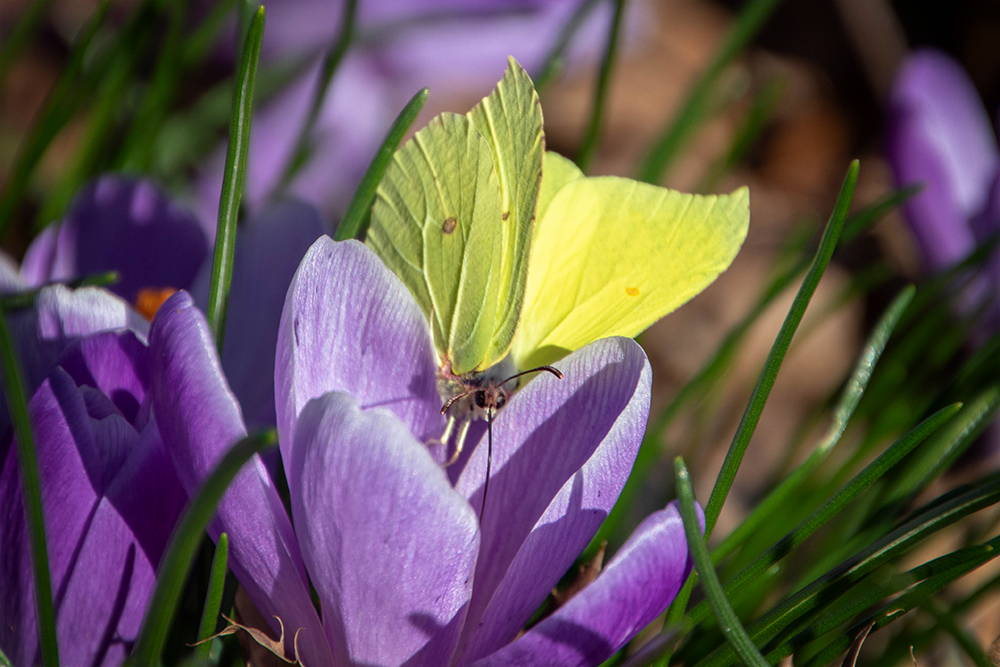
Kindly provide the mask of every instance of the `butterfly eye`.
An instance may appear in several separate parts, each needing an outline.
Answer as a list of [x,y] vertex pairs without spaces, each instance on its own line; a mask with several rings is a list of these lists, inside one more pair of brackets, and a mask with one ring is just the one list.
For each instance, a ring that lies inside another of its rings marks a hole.
[[501,391],[498,391],[495,397],[495,408],[498,409],[502,408],[505,404],[507,400],[506,394]]
[[474,397],[474,401],[476,406],[480,408],[485,409],[487,405],[487,399],[485,390],[480,390],[475,392]]

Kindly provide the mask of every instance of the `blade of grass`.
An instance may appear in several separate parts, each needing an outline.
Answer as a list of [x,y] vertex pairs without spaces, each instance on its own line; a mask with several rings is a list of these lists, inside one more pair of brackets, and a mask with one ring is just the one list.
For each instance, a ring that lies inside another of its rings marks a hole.
[[23,376],[6,321],[6,314],[0,309],[0,369],[2,373],[4,390],[16,438],[16,452],[21,489],[29,535],[37,619],[42,662],[45,667],[58,667],[59,661],[50,571],[37,458],[23,380]]
[[567,21],[561,30],[555,42],[547,55],[537,76],[533,77],[533,81],[536,91],[540,94],[550,81],[561,71],[564,66],[565,53],[573,37],[593,10],[601,0],[583,0]]
[[[943,409],[923,422],[898,441],[856,476],[839,492],[786,535],[742,570],[725,584],[726,593],[731,596],[741,591],[751,582],[799,546],[893,467],[931,434],[952,418],[961,408],[960,403]],[[697,623],[707,617],[707,610],[696,607],[690,615],[692,623]]]
[[[752,624],[748,629],[751,638],[758,643],[769,641],[804,616],[813,612],[822,604],[829,604],[878,567],[907,552],[928,536],[970,514],[1000,501],[1000,474],[992,474],[962,493],[905,523],[788,598]],[[726,647],[720,647],[699,663],[697,667],[719,667],[730,664],[735,654]]]
[[710,192],[715,189],[723,177],[738,165],[760,136],[765,126],[771,118],[786,89],[786,83],[782,78],[773,77],[768,79],[754,97],[745,117],[735,132],[728,151],[713,163],[706,172],[696,190],[703,193]]
[[781,0],[751,0],[744,7],[736,21],[712,60],[693,85],[679,112],[655,143],[638,171],[636,179],[657,185],[676,158],[684,144],[706,116],[714,87],[725,69],[747,45]]
[[613,19],[610,25],[605,52],[599,72],[596,84],[590,119],[586,128],[576,160],[577,165],[583,172],[587,172],[599,141],[608,92],[617,51],[620,32],[626,1],[622,0],[614,0],[615,7]]
[[167,5],[168,27],[164,42],[157,55],[157,62],[145,95],[133,121],[116,160],[116,167],[121,170],[140,172],[148,172],[157,131],[166,116],[167,110],[173,100],[183,67],[184,31],[188,0],[174,0]]
[[723,633],[733,650],[738,654],[745,664],[754,667],[769,667],[769,663],[765,660],[749,637],[729,603],[714,570],[704,538],[701,532],[695,507],[694,494],[688,471],[681,457],[675,459],[675,474],[681,513],[687,542],[708,598]]
[[799,290],[772,347],[743,417],[738,427],[706,507],[706,535],[710,535],[734,480],[744,454],[755,429],[786,352],[811,298],[832,256],[847,214],[858,175],[859,163],[855,160],[849,169],[828,224],[816,253],[814,261]]
[[844,390],[827,434],[805,461],[761,502],[753,510],[745,520],[713,550],[713,558],[715,562],[730,553],[772,515],[775,510],[791,498],[805,481],[822,463],[840,440],[872,376],[874,369],[900,318],[912,300],[916,288],[910,286],[901,292],[886,311],[870,337]]
[[276,189],[277,194],[284,191],[307,160],[309,155],[309,147],[312,141],[314,128],[326,98],[331,82],[353,39],[355,28],[355,22],[358,0],[344,0],[340,31],[335,41],[325,56],[320,73],[318,83],[313,96],[308,115],[300,130],[297,140],[282,173],[282,177]]
[[429,94],[429,88],[423,88],[412,97],[394,121],[385,139],[373,159],[356,189],[348,206],[334,234],[334,238],[339,241],[355,238],[363,241],[366,234],[372,206],[377,188],[385,171],[401,141],[424,105]]
[[188,503],[170,539],[159,568],[156,587],[150,599],[139,636],[129,664],[139,667],[159,664],[166,637],[183,587],[204,532],[215,513],[215,509],[233,478],[252,457],[275,442],[273,431],[247,437],[237,443],[225,454]]
[[17,157],[9,173],[4,191],[0,199],[0,239],[4,235],[26,189],[32,174],[54,138],[68,121],[82,100],[77,83],[87,54],[95,36],[107,15],[110,1],[102,0],[78,36],[65,66],[48,95],[31,129],[19,147]]
[[35,0],[28,4],[14,28],[7,33],[0,48],[0,90],[4,89],[5,80],[11,66],[29,40],[37,30],[52,4],[52,0]]
[[264,27],[264,9],[261,5],[254,14],[245,42],[236,86],[234,90],[226,160],[220,201],[218,222],[211,277],[207,319],[220,356],[224,340],[226,317],[234,253],[236,225],[246,172],[246,164],[250,138],[253,92]]
[[199,627],[198,639],[200,643],[196,647],[195,654],[208,659],[211,651],[211,642],[205,640],[214,634],[219,616],[223,595],[228,562],[228,533],[222,532],[219,537],[213,558],[206,597]]
[[[934,570],[940,570],[913,587],[901,596],[884,604],[876,611],[868,615],[862,623],[854,626],[848,634],[837,637],[807,663],[805,667],[819,667],[827,664],[845,650],[850,636],[856,632],[858,627],[875,619],[875,628],[880,629],[912,609],[924,603],[949,584],[1000,555],[998,540],[994,539],[989,543],[967,548],[942,557],[920,567],[934,564]],[[790,649],[794,650],[796,644],[791,642],[775,649],[774,654],[785,653]],[[840,620],[845,621],[850,617],[846,612],[838,615]],[[878,601],[869,596],[865,596],[865,600]],[[837,627],[827,623],[824,627]]]

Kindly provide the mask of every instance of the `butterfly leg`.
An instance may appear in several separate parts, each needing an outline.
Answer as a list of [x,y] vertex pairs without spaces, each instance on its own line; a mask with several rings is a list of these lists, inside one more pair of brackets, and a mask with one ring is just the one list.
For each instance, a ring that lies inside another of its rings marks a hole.
[[464,446],[465,440],[472,422],[470,418],[463,419],[455,438],[455,442],[454,451],[451,457],[443,466],[444,467],[450,466],[456,462],[460,456]]

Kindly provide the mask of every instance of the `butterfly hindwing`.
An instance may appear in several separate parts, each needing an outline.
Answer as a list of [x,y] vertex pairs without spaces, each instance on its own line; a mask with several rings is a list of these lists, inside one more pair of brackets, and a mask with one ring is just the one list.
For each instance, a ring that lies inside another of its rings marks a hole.
[[599,338],[616,335],[633,337],[705,288],[731,263],[746,236],[749,220],[749,196],[745,187],[729,195],[696,196],[618,177],[583,177],[560,156],[547,153],[545,174],[560,182],[543,184],[540,208],[542,216],[536,225],[526,294],[520,328],[511,353],[520,369],[546,364]]

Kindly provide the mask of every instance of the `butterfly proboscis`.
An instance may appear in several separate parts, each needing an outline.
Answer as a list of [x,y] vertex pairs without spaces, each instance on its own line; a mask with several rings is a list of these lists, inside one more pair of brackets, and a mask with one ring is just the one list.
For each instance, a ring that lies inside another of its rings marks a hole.
[[[563,378],[562,372],[551,366],[542,366],[517,373],[498,383],[488,380],[485,386],[477,385],[450,398],[442,407],[441,414],[445,415],[456,402],[471,395],[474,406],[484,411],[486,415],[488,435],[487,463],[480,514],[480,522],[483,517],[491,471],[492,457],[492,425],[496,412],[505,406],[509,398],[509,391],[503,387],[508,383],[525,375],[544,371],[550,373],[559,379]],[[445,465],[451,465],[459,458],[464,445],[464,437],[472,420],[466,420],[457,438],[455,452]],[[447,441],[453,422],[450,423],[442,440]]]

